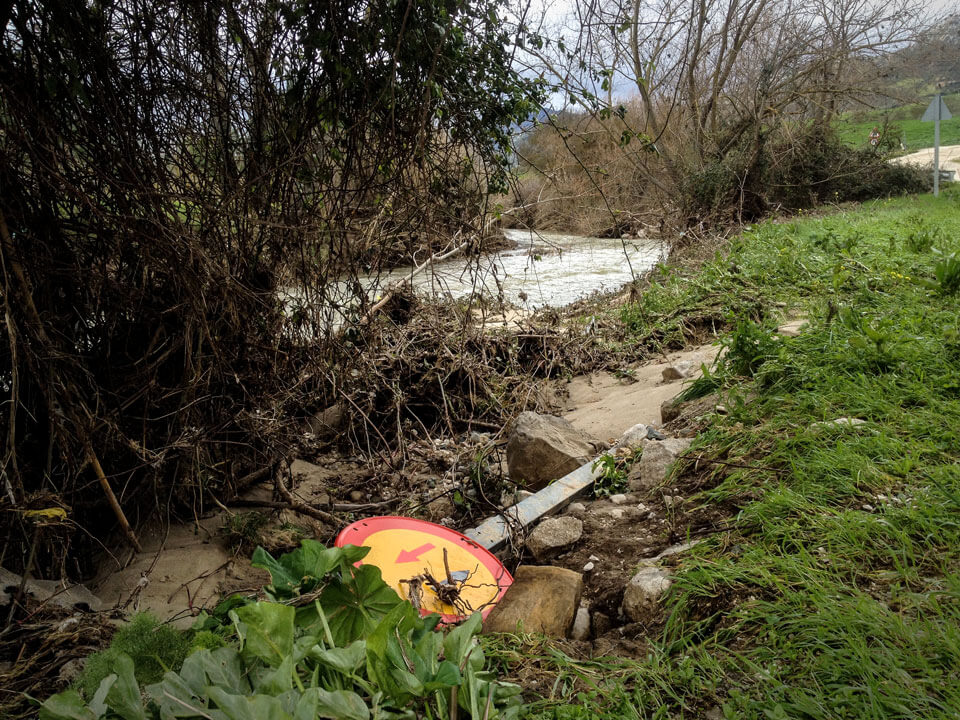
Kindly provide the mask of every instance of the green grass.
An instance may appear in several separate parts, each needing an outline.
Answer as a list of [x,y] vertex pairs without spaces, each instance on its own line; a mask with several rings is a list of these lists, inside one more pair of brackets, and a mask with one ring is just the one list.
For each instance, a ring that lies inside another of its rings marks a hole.
[[[882,130],[887,127],[887,133],[893,148],[899,149],[899,142],[903,140],[908,153],[934,146],[934,123],[920,120],[930,101],[924,101],[887,110],[876,110],[846,113],[838,119],[835,126],[842,140],[853,147],[868,147],[870,133],[875,126]],[[941,121],[941,145],[960,144],[960,94],[944,96],[945,101],[953,116],[951,120]]]
[[[732,309],[727,357],[713,373],[729,410],[695,441],[699,453],[753,468],[687,468],[673,484],[706,487],[691,502],[737,508],[730,530],[718,533],[681,559],[665,608],[667,620],[643,661],[618,659],[574,660],[549,643],[521,637],[493,647],[506,669],[523,678],[522,668],[536,667],[541,678],[530,716],[543,718],[702,717],[715,708],[726,718],[957,718],[960,712],[960,299],[936,280],[940,251],[960,251],[960,193],[952,191],[937,199],[925,196],[878,202],[825,217],[763,223],[735,240],[728,252],[689,276],[664,270],[639,305],[623,310],[623,320],[646,339],[659,322],[673,323],[674,313]],[[774,338],[770,331],[787,311],[806,313],[810,326],[799,338]],[[857,428],[813,424],[846,416],[868,421]]]

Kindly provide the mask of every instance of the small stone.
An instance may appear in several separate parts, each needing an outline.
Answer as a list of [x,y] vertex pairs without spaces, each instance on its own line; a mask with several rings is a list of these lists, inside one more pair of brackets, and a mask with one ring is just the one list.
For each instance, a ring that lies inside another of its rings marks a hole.
[[66,686],[71,684],[82,672],[86,662],[86,658],[75,658],[64,663],[61,667],[58,673],[58,680],[61,686]]
[[669,382],[684,379],[689,377],[695,372],[698,367],[695,363],[688,361],[680,361],[667,366],[662,372],[662,378],[664,382]]
[[571,638],[575,640],[582,641],[589,638],[591,621],[589,609],[582,607],[577,610],[571,632]]
[[777,329],[777,333],[786,337],[798,337],[801,333],[802,329],[808,325],[808,321],[805,319],[798,319],[786,323],[782,325]]
[[631,450],[641,447],[648,436],[648,426],[642,423],[633,426],[626,431],[615,445],[620,448],[627,448]]
[[683,503],[684,499],[680,496],[670,496],[668,495],[663,498],[665,507],[668,509],[672,509],[678,506]]
[[582,535],[583,529],[583,521],[568,515],[545,519],[536,527],[527,539],[526,546],[537,560],[542,560],[555,550],[568,546],[578,541]]
[[633,622],[640,622],[649,618],[650,614],[657,606],[662,596],[670,587],[672,583],[668,570],[655,567],[644,567],[632,577],[625,590],[623,600],[623,611]]
[[656,559],[660,559],[685,552],[693,548],[701,542],[701,540],[692,540],[687,542],[674,545],[667,548],[662,551],[657,555]]
[[614,494],[609,497],[609,501],[615,505],[621,505],[627,503],[627,496],[624,494]]
[[863,510],[868,512],[872,512],[874,511],[874,507],[872,505],[868,504],[863,504],[862,507]]
[[443,518],[451,517],[455,514],[456,508],[455,504],[451,497],[445,494],[438,497],[429,502],[424,508],[427,518],[434,522],[438,522]]
[[636,505],[638,511],[642,513],[647,512],[649,509],[647,505],[641,502]]
[[722,415],[726,415],[728,412],[727,408],[724,405],[718,404],[715,408],[716,413]]
[[810,425],[810,428],[817,430],[823,428],[834,426],[848,428],[857,427],[868,424],[868,421],[860,418],[845,417],[841,417],[830,421],[826,421],[816,422]]
[[351,502],[358,503],[363,501],[365,497],[364,493],[358,490],[350,491],[349,496]]
[[591,561],[592,562],[587,562],[583,567],[583,572],[591,572],[595,567],[595,563]]
[[617,520],[623,519],[625,516],[625,510],[621,508],[614,508],[609,511],[610,517]]
[[677,457],[687,450],[691,444],[691,439],[675,438],[669,438],[662,441],[648,443],[639,462],[635,464],[628,477],[629,488],[634,491],[649,490],[659,485],[669,476],[673,463]]
[[513,633],[521,627],[524,632],[540,633],[555,638],[567,637],[579,608],[583,585],[581,574],[567,569],[545,566],[520,566],[514,574],[514,582],[483,622],[484,633],[500,632]]
[[485,444],[491,441],[491,437],[490,433],[483,433],[474,431],[470,433],[469,442],[475,444]]
[[331,498],[329,494],[324,492],[320,492],[314,495],[314,504],[321,507],[327,507],[331,505]]
[[567,506],[567,514],[575,516],[579,516],[585,514],[586,510],[586,507],[583,503],[575,502]]
[[598,556],[594,555],[590,555],[588,558],[589,561],[594,562],[600,562],[601,559]]
[[660,407],[661,423],[668,423],[680,416],[682,403],[673,398],[672,398],[663,402]]

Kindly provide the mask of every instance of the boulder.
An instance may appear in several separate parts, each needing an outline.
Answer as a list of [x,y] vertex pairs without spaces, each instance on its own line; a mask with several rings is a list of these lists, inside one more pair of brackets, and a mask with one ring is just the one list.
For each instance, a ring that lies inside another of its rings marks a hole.
[[633,467],[628,478],[630,491],[649,490],[661,484],[668,476],[672,465],[676,458],[690,447],[692,440],[688,438],[668,438],[662,441],[653,441],[646,444],[640,460]]
[[652,615],[656,610],[661,598],[672,584],[668,570],[655,567],[644,567],[631,578],[625,590],[623,600],[623,613],[634,622],[644,622],[650,620]]
[[533,531],[527,539],[526,546],[538,561],[548,556],[554,551],[572,544],[579,540],[583,531],[583,524],[581,520],[569,515],[544,519]]
[[529,412],[523,412],[517,419],[506,449],[508,469],[511,480],[531,490],[538,490],[590,461],[596,454],[601,444],[574,428],[566,419]]
[[347,407],[343,404],[337,403],[319,412],[307,419],[304,430],[321,438],[328,438],[335,435],[345,428],[348,418]]
[[514,582],[484,621],[482,630],[486,633],[504,632],[511,633],[518,631],[540,633],[553,638],[567,637],[572,627],[579,607],[583,586],[581,574],[567,569],[547,566],[520,566],[514,574]]

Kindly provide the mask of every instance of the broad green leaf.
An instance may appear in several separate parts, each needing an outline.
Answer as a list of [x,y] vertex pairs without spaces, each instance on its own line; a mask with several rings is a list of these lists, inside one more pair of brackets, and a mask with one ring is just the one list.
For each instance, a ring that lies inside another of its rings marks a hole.
[[198,696],[202,695],[205,687],[212,685],[228,688],[240,694],[250,692],[250,686],[245,674],[240,656],[235,647],[224,647],[212,651],[206,649],[200,650],[188,656],[184,662],[179,674],[182,679],[194,694]]
[[333,638],[337,646],[345,646],[370,633],[387,613],[402,602],[396,592],[383,582],[379,568],[371,565],[365,565],[352,570],[349,577],[338,583],[325,589],[320,598],[320,603],[327,617]]
[[282,698],[264,695],[240,695],[229,693],[221,688],[215,687],[210,687],[206,690],[208,695],[227,720],[292,720],[292,715],[284,710]]
[[409,700],[409,696],[421,696],[424,691],[423,683],[410,670],[410,665],[416,666],[409,652],[405,657],[395,636],[405,636],[413,625],[419,621],[419,615],[409,603],[400,603],[385,615],[375,629],[367,636],[367,665],[369,677],[379,689],[383,690],[392,701],[402,706]]
[[310,652],[310,657],[316,660],[323,665],[334,669],[347,675],[352,674],[360,668],[366,657],[366,641],[361,639],[351,643],[347,648],[335,648],[325,649],[315,646]]
[[269,695],[279,695],[293,688],[293,676],[295,672],[295,661],[293,655],[287,655],[277,668],[261,668],[254,675],[252,683],[257,693]]
[[316,540],[302,540],[301,547],[276,559],[259,546],[254,553],[251,564],[267,570],[271,575],[272,583],[268,590],[279,598],[289,597],[299,593],[313,591],[327,574],[338,567],[344,569],[363,558],[370,550],[353,546],[327,548]]
[[[444,657],[449,660],[462,667],[467,656],[475,644],[473,637],[479,631],[482,620],[480,613],[474,613],[469,619],[448,633],[444,641]],[[474,649],[473,653],[478,652]]]
[[285,657],[293,653],[293,644],[295,609],[290,606],[268,602],[259,602],[252,605],[241,607],[234,611],[235,615],[242,624],[237,630],[245,640],[244,651],[254,655],[273,667],[279,666]]
[[173,672],[167,672],[161,682],[147,686],[146,691],[160,709],[160,714],[162,719],[204,717],[208,715],[206,702],[198,698],[196,693],[190,687],[180,676]]
[[457,665],[445,659],[440,665],[434,677],[430,681],[425,684],[425,690],[429,692],[446,687],[460,685],[462,681],[462,677]]
[[73,690],[68,691],[51,696],[42,705],[39,711],[39,720],[96,720],[103,715],[97,714],[87,706],[77,691]]
[[110,688],[106,696],[106,705],[117,715],[126,720],[146,720],[147,716],[143,706],[139,686],[135,677],[133,660],[124,653],[119,653],[115,665],[117,679]]
[[370,714],[369,710],[363,699],[356,693],[344,690],[340,690],[329,692],[320,688],[310,688],[304,693],[297,706],[294,716],[295,720],[313,720],[318,717],[323,718],[331,718],[335,720],[369,720]]

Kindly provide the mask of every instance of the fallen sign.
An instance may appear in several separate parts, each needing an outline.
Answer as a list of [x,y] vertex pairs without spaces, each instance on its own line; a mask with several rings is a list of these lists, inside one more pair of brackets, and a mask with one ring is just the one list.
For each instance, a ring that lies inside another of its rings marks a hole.
[[512,576],[498,559],[474,541],[442,525],[404,517],[380,516],[354,522],[339,533],[335,543],[339,548],[348,544],[369,547],[370,551],[362,562],[380,568],[383,580],[402,597],[406,598],[424,615],[435,613],[441,615],[441,621],[448,624],[457,623],[479,611],[484,619],[514,581]]
[[502,514],[490,517],[475,528],[466,531],[466,536],[488,550],[496,550],[503,546],[511,537],[515,529],[522,529],[544,516],[562,509],[576,497],[588,489],[602,472],[602,468],[594,460],[583,465],[517,504],[505,510]]

